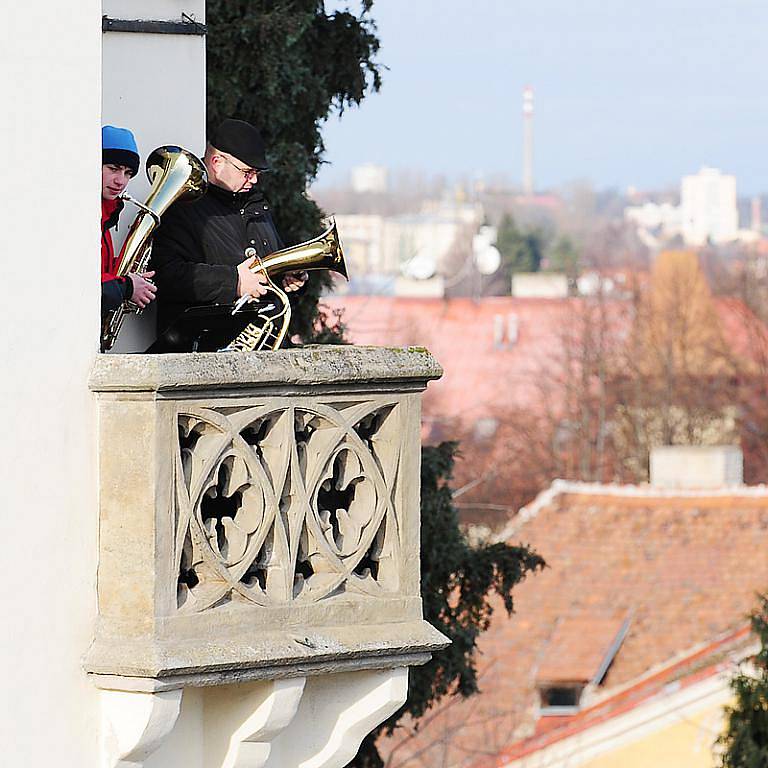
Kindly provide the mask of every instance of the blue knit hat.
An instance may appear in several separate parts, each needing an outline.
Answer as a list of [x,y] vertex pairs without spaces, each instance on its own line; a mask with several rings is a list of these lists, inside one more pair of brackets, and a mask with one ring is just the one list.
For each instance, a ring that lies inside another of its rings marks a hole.
[[134,176],[138,173],[140,158],[136,142],[131,130],[108,125],[102,127],[102,163],[126,166],[132,169]]

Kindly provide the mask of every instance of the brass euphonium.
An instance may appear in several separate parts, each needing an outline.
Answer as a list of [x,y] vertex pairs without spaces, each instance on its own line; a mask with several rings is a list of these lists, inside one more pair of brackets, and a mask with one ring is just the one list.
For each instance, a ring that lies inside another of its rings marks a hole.
[[[196,156],[181,147],[168,145],[157,148],[149,156],[146,163],[147,176],[151,184],[150,192],[144,204],[124,193],[120,197],[136,205],[140,210],[129,230],[121,250],[117,277],[125,277],[130,273],[141,273],[146,271],[151,255],[151,236],[160,222],[162,214],[176,201],[194,199],[202,195],[207,185],[205,165]],[[102,353],[111,349],[115,342],[127,313],[140,314],[141,308],[129,301],[108,313],[102,325],[101,344]]]
[[[245,256],[256,258],[249,268],[254,272],[262,272],[266,277],[268,290],[276,295],[278,303],[269,305],[259,312],[260,321],[249,323],[233,341],[221,351],[252,351],[266,349],[278,349],[284,340],[291,318],[290,299],[277,283],[286,273],[326,269],[337,272],[348,279],[347,270],[335,222],[332,220],[329,228],[315,239],[274,252],[261,260],[253,249],[246,249]],[[232,314],[236,313],[251,297],[246,295],[236,304]]]

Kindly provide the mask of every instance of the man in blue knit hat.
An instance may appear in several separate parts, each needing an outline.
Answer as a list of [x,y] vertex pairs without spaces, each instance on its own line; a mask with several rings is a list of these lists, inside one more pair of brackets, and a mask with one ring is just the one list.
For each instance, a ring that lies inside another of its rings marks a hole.
[[132,177],[138,172],[140,159],[134,135],[128,129],[105,125],[102,129],[102,184],[101,253],[102,317],[109,311],[116,309],[125,301],[129,300],[143,309],[155,298],[156,286],[150,281],[155,272],[147,272],[140,274],[131,273],[126,277],[118,277],[119,257],[115,252],[110,230],[117,226],[120,213],[125,205],[120,197]]

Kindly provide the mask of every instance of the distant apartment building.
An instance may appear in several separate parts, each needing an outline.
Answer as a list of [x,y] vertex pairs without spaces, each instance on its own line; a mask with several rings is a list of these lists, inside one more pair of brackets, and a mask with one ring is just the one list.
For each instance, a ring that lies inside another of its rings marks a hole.
[[673,237],[681,233],[681,211],[680,207],[668,202],[659,203],[648,201],[641,205],[629,206],[624,209],[624,217],[626,221],[632,222],[636,225],[646,230],[656,231],[665,237]]
[[624,218],[635,225],[641,241],[651,249],[661,248],[672,238],[681,236],[686,245],[697,246],[708,244],[720,244],[737,241],[744,243],[753,242],[759,238],[761,228],[759,206],[753,202],[751,229],[740,229],[735,177],[723,173],[717,169],[704,167],[699,173],[682,177],[680,206],[667,202],[649,201],[624,208]]
[[354,166],[351,171],[350,178],[351,186],[354,192],[359,193],[385,193],[388,188],[388,176],[387,169],[383,166],[371,163]]
[[384,216],[376,214],[340,214],[335,217],[339,231],[342,235],[345,258],[349,265],[351,276],[363,274],[382,273],[387,271],[385,264],[384,253],[388,250],[387,246],[388,234],[387,220]]
[[681,205],[682,233],[685,243],[691,245],[703,245],[709,242],[714,244],[732,241],[739,238],[739,227],[735,176],[721,173],[718,169],[704,167],[698,174],[683,177],[681,185]]
[[[428,295],[434,295],[434,285],[425,282],[436,276],[445,276],[445,272],[450,270],[449,259],[461,234],[476,232],[483,220],[483,209],[479,205],[446,201],[430,201],[417,213],[389,217],[377,214],[338,214],[335,219],[342,234],[345,254],[350,270],[350,292],[398,293],[398,277],[405,277],[415,282],[424,281]],[[418,286],[408,283],[408,295],[419,294]],[[471,250],[471,237],[467,236],[468,254]]]

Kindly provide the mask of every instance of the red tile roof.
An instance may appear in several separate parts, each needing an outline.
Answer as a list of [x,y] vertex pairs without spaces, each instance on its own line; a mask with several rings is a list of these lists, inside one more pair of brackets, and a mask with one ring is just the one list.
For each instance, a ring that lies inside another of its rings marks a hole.
[[[385,751],[400,743],[390,767],[427,765],[468,766],[522,744],[521,740],[542,735],[536,728],[537,683],[550,662],[546,651],[558,640],[558,627],[577,618],[582,631],[568,635],[568,655],[582,671],[604,652],[611,625],[603,621],[631,615],[630,627],[598,691],[607,698],[634,688],[653,674],[690,656],[692,648],[703,647],[741,630],[755,604],[755,594],[768,588],[768,491],[763,488],[722,492],[672,492],[646,488],[591,485],[557,482],[516,519],[508,533],[510,542],[527,542],[546,559],[549,568],[520,584],[515,593],[516,614],[510,619],[499,608],[489,631],[481,638],[479,663],[481,694],[466,701],[444,701],[411,738],[398,731],[385,744]],[[549,730],[574,722],[549,718],[540,726]],[[403,759],[418,752],[421,762]],[[629,706],[632,699],[624,697],[621,706]]]
[[[442,299],[381,296],[346,296],[323,299],[331,308],[343,308],[350,340],[357,344],[426,346],[435,356],[446,371],[441,380],[430,385],[426,395],[424,411],[427,418],[457,417],[469,425],[481,418],[494,416],[502,408],[540,409],[544,407],[542,380],[564,356],[565,339],[573,327],[586,300],[577,298],[549,299],[503,297]],[[752,316],[742,303],[734,299],[716,299],[715,304],[725,337],[738,354],[748,354],[752,339],[745,325]],[[628,301],[608,300],[605,305],[618,337],[630,331],[632,306]],[[509,337],[510,323],[517,328],[516,340]],[[500,330],[504,333],[500,344],[497,335]]]
[[[350,339],[357,344],[426,346],[435,356],[446,371],[441,380],[430,385],[425,403],[425,415],[447,414],[471,423],[477,419],[490,416],[498,405],[526,407],[541,397],[537,377],[556,345],[560,350],[559,336],[574,300],[518,299],[508,297],[488,298],[478,301],[466,298],[436,299],[355,296],[331,299],[332,307],[343,307]],[[517,341],[498,344],[493,341],[497,323],[507,334],[510,321],[517,324]]]
[[658,670],[654,670],[634,684],[573,715],[542,718],[537,724],[534,734],[513,744],[491,760],[483,761],[473,768],[501,767],[512,761],[534,753],[556,742],[574,735],[632,710],[654,697],[685,688],[709,677],[731,671],[733,667],[733,660],[743,658],[750,647],[750,627],[745,626],[720,638],[716,641],[694,651]]
[[[543,655],[537,674],[537,683],[587,683],[593,681],[610,663],[631,617],[624,618],[620,615],[605,616],[593,611],[585,611],[578,614],[564,617],[556,627]],[[597,641],[588,644],[583,642],[584,636],[593,636]]]

